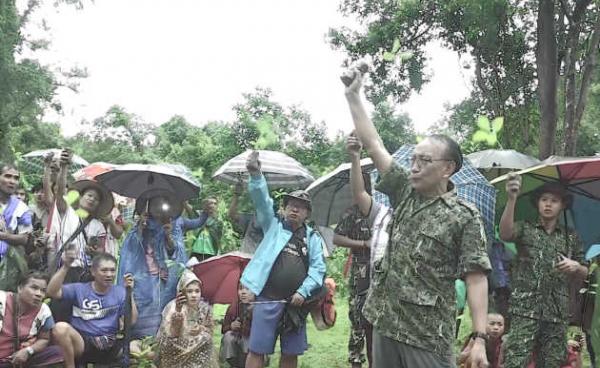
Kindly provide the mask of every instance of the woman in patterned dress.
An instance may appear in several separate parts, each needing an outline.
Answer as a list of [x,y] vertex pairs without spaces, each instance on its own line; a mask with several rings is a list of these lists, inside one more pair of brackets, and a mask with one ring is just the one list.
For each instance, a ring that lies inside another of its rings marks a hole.
[[211,367],[213,358],[212,353],[213,345],[212,338],[213,324],[211,307],[201,299],[201,281],[190,271],[186,270],[182,276],[177,286],[178,294],[176,298],[167,304],[162,314],[162,322],[158,333],[159,355],[159,367],[178,368],[205,367]]

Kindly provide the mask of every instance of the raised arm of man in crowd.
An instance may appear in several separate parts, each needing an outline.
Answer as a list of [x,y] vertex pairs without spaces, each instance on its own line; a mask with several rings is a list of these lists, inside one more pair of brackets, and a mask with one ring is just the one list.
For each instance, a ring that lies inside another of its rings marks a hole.
[[66,213],[68,205],[64,199],[65,191],[67,184],[67,178],[69,167],[71,163],[72,157],[72,152],[66,149],[61,152],[60,163],[60,170],[57,179],[56,191],[55,195],[57,208],[60,214],[63,215]]
[[63,295],[62,288],[65,279],[70,268],[73,263],[77,258],[77,251],[73,248],[69,248],[64,251],[63,256],[63,261],[62,265],[58,271],[53,275],[48,284],[47,291],[48,296],[54,299],[62,299]]
[[52,168],[53,154],[49,152],[44,158],[44,171],[43,173],[42,184],[44,196],[44,204],[47,209],[51,209],[54,205],[54,195],[52,187],[53,186],[52,177]]
[[357,136],[365,147],[369,155],[372,159],[378,171],[382,174],[387,172],[391,167],[393,160],[392,156],[386,149],[373,123],[369,117],[365,109],[360,96],[363,76],[361,71],[356,68],[352,68],[349,72],[353,75],[347,76],[353,78],[351,83],[346,87],[345,93],[354,123]]
[[265,233],[267,232],[275,218],[275,214],[273,208],[273,201],[269,194],[266,180],[260,170],[261,166],[257,151],[254,151],[249,157],[246,164],[248,172],[250,173],[250,178],[248,186],[249,194],[254,205],[256,213],[257,221]]
[[507,200],[499,225],[499,234],[501,239],[505,241],[510,241],[514,240],[514,220],[516,201],[520,191],[521,185],[521,177],[518,175],[512,175],[510,173],[506,184]]
[[239,218],[238,205],[239,197],[241,194],[242,189],[242,185],[243,184],[239,183],[235,185],[235,186],[230,205],[228,211],[228,216],[230,220],[233,224],[237,224],[239,222]]

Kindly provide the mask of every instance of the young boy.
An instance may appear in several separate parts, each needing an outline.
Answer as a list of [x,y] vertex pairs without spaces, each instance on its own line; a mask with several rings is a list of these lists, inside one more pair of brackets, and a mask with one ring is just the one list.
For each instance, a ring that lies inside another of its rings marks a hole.
[[[503,339],[505,328],[505,321],[503,316],[498,313],[492,312],[488,313],[487,320],[486,332],[489,338],[489,339],[486,343],[486,353],[489,365],[489,368],[499,368],[503,367]],[[467,353],[466,349],[472,339],[468,338],[465,342],[459,361],[464,359],[462,355]]]
[[521,178],[517,175],[510,175],[506,185],[508,200],[500,222],[500,237],[505,241],[516,242],[518,252],[512,270],[513,289],[510,308],[511,322],[511,329],[507,337],[505,353],[505,368],[521,368],[527,365],[531,359],[532,353],[537,367],[560,367],[566,360],[568,309],[568,277],[585,277],[588,269],[578,262],[583,259],[581,243],[575,233],[559,225],[559,217],[570,204],[571,198],[564,187],[558,183],[547,183],[534,192],[532,198],[538,211],[538,219],[537,223],[514,221],[515,203],[521,187]]

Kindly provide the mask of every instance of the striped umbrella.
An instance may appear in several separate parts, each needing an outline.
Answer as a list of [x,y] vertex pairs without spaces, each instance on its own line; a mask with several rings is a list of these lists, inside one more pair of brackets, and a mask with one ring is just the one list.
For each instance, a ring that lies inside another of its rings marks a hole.
[[[277,151],[259,150],[259,159],[261,163],[261,170],[270,186],[274,188],[305,188],[315,180],[309,171],[300,163],[286,154]],[[230,184],[236,184],[240,182],[247,182],[249,177],[246,167],[246,163],[247,159],[254,150],[248,150],[236,156],[228,161],[223,165],[213,174],[212,178]]]
[[[568,226],[574,228],[583,241],[585,250],[593,244],[600,242],[600,228],[597,220],[600,216],[600,157],[582,157],[578,158],[555,158],[547,160],[536,166],[516,172],[522,177],[521,193],[517,201],[515,214],[516,220],[536,220],[538,212],[530,198],[537,188],[548,182],[559,182],[573,195],[573,201],[571,206],[562,217],[563,225],[566,220]],[[497,201],[499,210],[503,209],[507,199],[505,188],[506,174],[492,181],[493,185],[498,189]]]
[[[455,187],[457,192],[457,196],[477,207],[483,219],[487,236],[490,241],[494,238],[494,222],[496,198],[496,190],[478,170],[467,160],[465,160],[461,169],[450,178]],[[411,145],[404,145],[393,154],[393,159],[403,167],[409,169],[410,167],[410,158],[415,147]],[[389,206],[389,198],[384,194],[374,190],[373,193],[374,200]],[[377,170],[373,170],[371,179],[374,184],[378,176]]]

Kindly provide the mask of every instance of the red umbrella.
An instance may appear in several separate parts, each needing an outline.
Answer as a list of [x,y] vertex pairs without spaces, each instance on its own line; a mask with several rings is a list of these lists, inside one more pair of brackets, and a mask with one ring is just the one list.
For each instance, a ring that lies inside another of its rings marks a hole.
[[213,257],[198,264],[193,267],[193,271],[202,282],[202,296],[212,304],[233,304],[238,302],[238,289],[239,283],[243,270],[250,260],[251,255],[237,251],[218,256]]
[[106,172],[111,171],[115,168],[114,164],[103,162],[96,162],[80,169],[74,173],[73,172],[73,177],[77,180],[82,180],[84,179],[91,180],[95,179],[96,176]]

